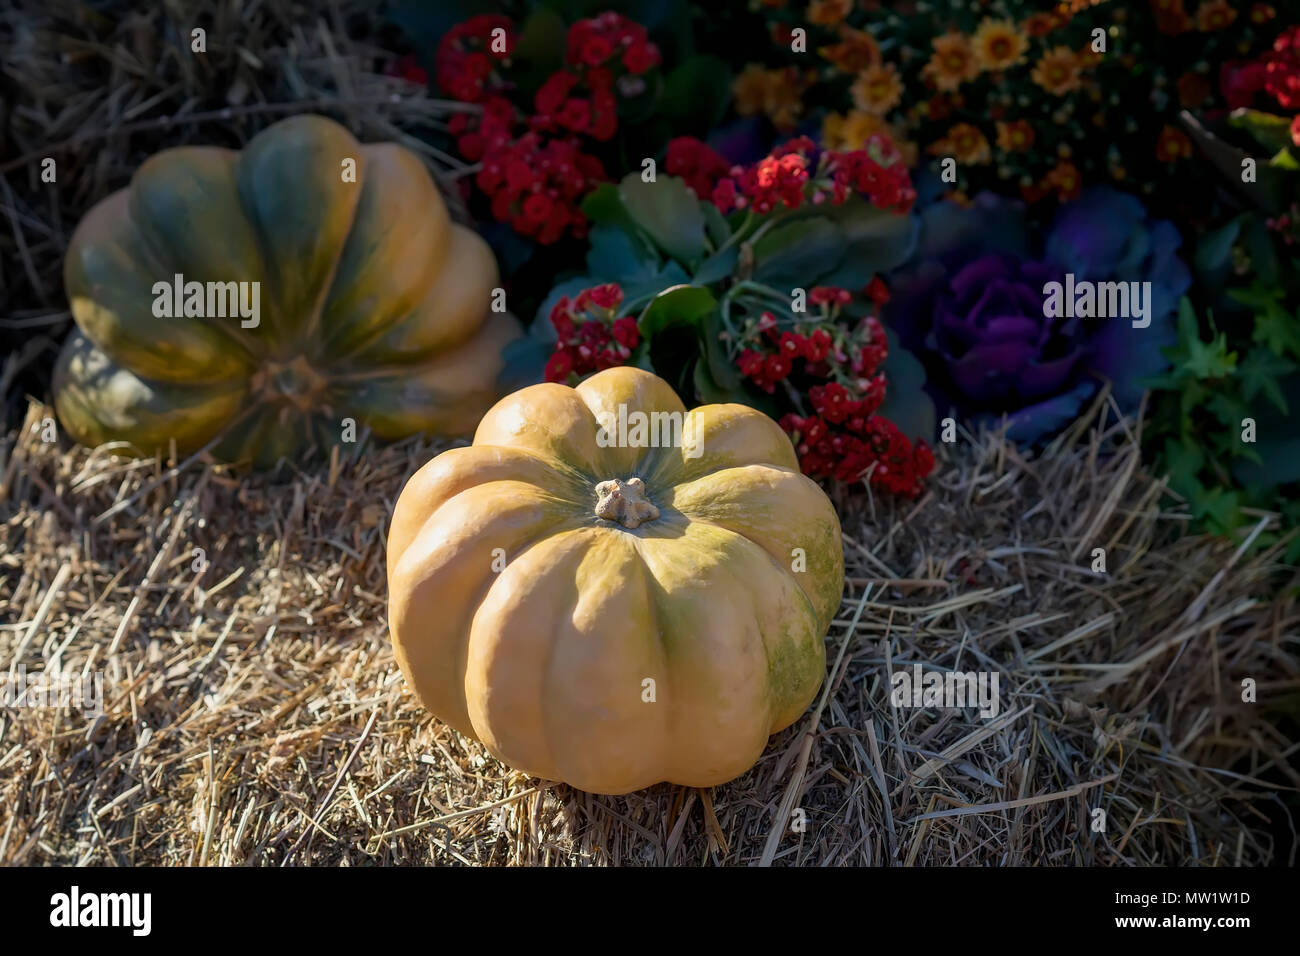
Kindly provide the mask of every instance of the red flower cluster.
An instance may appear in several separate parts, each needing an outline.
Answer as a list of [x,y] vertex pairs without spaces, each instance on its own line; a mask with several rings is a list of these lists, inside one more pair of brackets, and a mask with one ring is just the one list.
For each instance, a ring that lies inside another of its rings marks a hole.
[[781,207],[799,209],[805,202],[843,204],[854,192],[862,194],[877,208],[908,212],[916,197],[905,162],[891,140],[879,134],[870,139],[866,149],[851,151],[819,150],[808,137],[798,137],[773,150],[770,155],[749,167],[737,166],[727,169],[722,158],[704,143],[686,136],[670,142],[666,168],[669,173],[682,176],[698,195],[707,196],[722,213],[747,208],[764,215]]
[[581,152],[572,140],[558,139],[543,140],[537,133],[528,133],[513,142],[507,141],[493,148],[483,158],[482,167],[475,179],[477,186],[490,196],[493,216],[499,221],[509,222],[516,231],[546,245],[556,241],[567,231],[579,238],[587,233],[587,220],[578,207],[582,197],[606,177],[603,165],[596,157]]
[[[480,14],[454,26],[442,37],[435,53],[436,77],[438,84],[450,97],[465,102],[480,102],[491,91],[503,86],[495,74],[496,68],[514,47],[513,25],[507,16],[492,14]],[[494,39],[503,40],[494,48]],[[495,30],[503,31],[494,37]]]
[[605,284],[581,291],[572,301],[566,296],[561,298],[550,312],[550,320],[557,333],[556,350],[548,360],[545,370],[545,380],[553,382],[569,382],[572,376],[581,376],[625,363],[640,340],[636,320],[630,316],[614,318],[623,300],[623,292],[617,284]]
[[452,28],[438,45],[435,73],[440,87],[457,100],[482,104],[481,114],[459,114],[448,124],[462,158],[482,165],[474,183],[490,197],[492,216],[544,244],[553,243],[566,234],[583,237],[588,223],[579,208],[582,198],[608,176],[598,158],[583,151],[581,136],[600,142],[611,140],[618,128],[618,90],[634,96],[642,74],[659,64],[659,53],[643,27],[613,12],[575,23],[568,31],[566,65],[549,77],[535,93],[529,116],[505,94],[516,87],[498,71],[505,69],[515,40],[510,19],[497,15],[478,15]]
[[1264,84],[1266,91],[1276,99],[1283,109],[1290,111],[1300,110],[1300,26],[1294,26],[1284,31],[1274,42],[1272,51],[1264,55],[1266,75]]
[[612,11],[608,11],[595,17],[575,23],[568,32],[566,60],[570,66],[577,68],[607,67],[617,59],[628,74],[641,75],[660,63],[658,47],[648,41],[648,34],[644,27]]
[[665,169],[668,174],[681,177],[699,198],[709,198],[717,181],[727,175],[730,167],[724,158],[705,143],[693,137],[685,136],[672,139],[667,145]]
[[871,415],[884,399],[885,378],[877,372],[888,353],[887,341],[881,323],[874,317],[864,318],[854,330],[847,332],[835,320],[843,306],[851,303],[852,295],[847,289],[820,285],[809,290],[809,303],[823,307],[821,316],[795,330],[780,330],[776,316],[766,311],[742,332],[742,342],[749,346],[740,352],[736,363],[741,373],[769,394],[795,371],[794,361],[804,360],[804,373],[819,379],[839,378],[852,384],[868,404],[859,408],[862,414]]
[[1259,92],[1264,91],[1274,97],[1284,110],[1295,111],[1300,110],[1300,25],[1284,30],[1275,40],[1272,49],[1253,61],[1227,61],[1220,67],[1220,87],[1230,109],[1250,107]]
[[933,471],[935,460],[932,451],[924,441],[912,444],[890,420],[878,415],[865,416],[857,415],[846,418],[842,427],[833,427],[826,415],[802,417],[791,414],[783,417],[780,424],[789,433],[796,447],[803,472],[812,478],[834,478],[848,483],[867,477],[872,486],[894,494],[915,498],[922,491],[922,481]]
[[[811,477],[855,481],[868,474],[873,487],[914,498],[920,492],[921,482],[934,468],[934,456],[924,441],[913,446],[892,422],[876,414],[885,397],[886,379],[880,369],[889,353],[884,329],[875,317],[866,317],[851,331],[836,321],[844,306],[852,301],[852,293],[842,288],[823,286],[809,290],[809,303],[822,307],[822,316],[795,330],[782,330],[775,316],[768,311],[746,327],[740,338],[750,346],[741,351],[737,363],[743,375],[771,394],[779,382],[788,382],[798,361],[804,362],[802,372],[820,383],[807,388],[806,398],[815,413],[807,416],[788,414],[779,421],[794,442],[802,470]],[[888,292],[876,278],[863,293],[878,302],[888,298]]]

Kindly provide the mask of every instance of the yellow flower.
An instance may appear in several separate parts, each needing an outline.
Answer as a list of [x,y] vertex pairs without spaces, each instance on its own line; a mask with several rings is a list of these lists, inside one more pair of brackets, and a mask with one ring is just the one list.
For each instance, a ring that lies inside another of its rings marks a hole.
[[843,21],[852,10],[853,6],[853,0],[814,0],[810,4],[807,11],[808,21],[813,24],[823,26],[833,26]]
[[952,32],[932,39],[934,53],[922,71],[922,75],[940,91],[951,92],[956,90],[964,83],[974,79],[978,74],[980,68],[969,39],[961,33]]
[[863,71],[851,87],[851,94],[856,107],[860,110],[877,115],[885,115],[901,101],[903,93],[903,83],[892,63],[870,67]]
[[1028,46],[1028,39],[1012,21],[984,18],[972,38],[976,58],[983,69],[994,71],[1003,70],[1023,61],[1025,52]]
[[1057,46],[1045,52],[1033,69],[1031,76],[1034,82],[1049,93],[1058,96],[1077,90],[1081,87],[1080,62],[1074,51],[1064,46]]
[[975,165],[987,163],[991,158],[991,147],[983,132],[979,128],[967,123],[958,123],[952,127],[946,135],[929,146],[928,152],[934,155],[955,158],[958,163]]
[[770,70],[755,64],[750,64],[733,80],[732,89],[737,112],[743,115],[764,114],[780,129],[788,129],[794,126],[802,109],[802,94],[805,84],[798,70],[792,67]]
[[882,134],[888,136],[898,148],[906,165],[911,166],[915,164],[917,156],[917,147],[915,142],[905,139],[898,127],[888,123],[879,116],[859,111],[851,111],[846,115],[829,113],[823,122],[822,133],[823,144],[828,148],[849,151],[863,149],[872,136]]

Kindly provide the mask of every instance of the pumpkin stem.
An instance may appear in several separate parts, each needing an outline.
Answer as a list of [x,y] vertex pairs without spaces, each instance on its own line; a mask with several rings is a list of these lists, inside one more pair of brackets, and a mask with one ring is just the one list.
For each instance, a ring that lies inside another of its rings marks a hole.
[[627,480],[615,479],[600,482],[594,487],[598,498],[594,510],[595,517],[617,522],[628,529],[635,529],[641,524],[659,517],[660,511],[645,495],[645,485],[641,478],[633,477]]

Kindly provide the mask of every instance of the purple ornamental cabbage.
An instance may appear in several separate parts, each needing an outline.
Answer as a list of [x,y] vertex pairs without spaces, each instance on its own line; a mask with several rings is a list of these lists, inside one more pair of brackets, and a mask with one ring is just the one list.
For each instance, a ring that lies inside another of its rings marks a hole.
[[[1178,300],[1190,284],[1190,273],[1176,254],[1182,239],[1170,222],[1150,220],[1137,198],[1100,186],[1060,209],[1041,247],[1031,241],[1022,203],[983,193],[966,209],[944,201],[922,211],[921,235],[914,258],[892,278],[893,294],[884,318],[897,332],[901,343],[923,362],[940,417],[952,414],[976,423],[1000,424],[1005,416],[1011,439],[1032,444],[1050,436],[1072,421],[1106,378],[1111,381],[1117,402],[1125,409],[1134,407],[1142,394],[1142,381],[1167,366],[1160,350],[1176,339],[1173,315]],[[1129,317],[1084,317],[1048,313],[1045,286],[1053,282],[1065,284],[1068,272],[1075,282],[1150,282],[1149,327],[1135,329]]]

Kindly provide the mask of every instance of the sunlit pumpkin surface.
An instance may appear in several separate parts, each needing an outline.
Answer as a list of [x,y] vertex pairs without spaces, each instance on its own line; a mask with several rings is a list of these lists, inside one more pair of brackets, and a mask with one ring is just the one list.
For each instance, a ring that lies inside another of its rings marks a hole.
[[[426,708],[518,770],[595,792],[622,793],[665,781],[702,788],[731,780],[756,763],[770,735],[794,722],[814,698],[825,669],[824,637],[842,596],[843,562],[838,517],[821,488],[800,473],[790,441],[774,421],[745,405],[708,405],[687,412],[668,383],[647,372],[622,366],[598,373],[575,389],[552,383],[530,386],[503,399],[482,418],[472,445],[443,452],[413,476],[397,501],[388,543],[390,626],[396,657],[409,684]],[[686,441],[672,447],[601,447],[601,420],[624,412],[672,412],[684,417]]]
[[[55,406],[66,429],[83,444],[126,441],[145,454],[172,446],[187,452],[214,441],[214,456],[264,465],[345,439],[345,418],[387,440],[411,434],[468,435],[496,397],[501,348],[519,332],[512,316],[490,310],[499,272],[490,249],[474,232],[452,222],[437,189],[418,157],[394,143],[360,145],[342,125],[307,114],[277,123],[253,138],[242,152],[210,147],[179,147],[156,154],[137,171],[129,187],[109,196],[84,216],[69,245],[63,277],[77,328],[63,349],[55,374]],[[188,282],[260,282],[260,310],[255,328],[239,316],[156,316],[154,284],[179,274]],[[348,181],[348,160],[355,161],[355,181]]]

